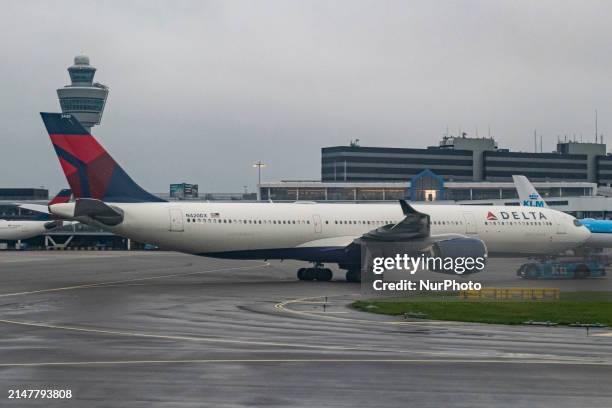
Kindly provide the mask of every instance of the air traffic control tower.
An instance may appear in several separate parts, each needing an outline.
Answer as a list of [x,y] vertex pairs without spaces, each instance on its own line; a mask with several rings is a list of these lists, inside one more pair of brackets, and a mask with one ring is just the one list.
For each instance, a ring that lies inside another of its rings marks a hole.
[[58,89],[57,92],[62,112],[73,114],[89,132],[91,127],[99,124],[101,120],[109,90],[105,85],[92,82],[97,69],[89,64],[89,57],[83,55],[79,55],[74,58],[74,65],[70,66],[68,70],[71,80],[71,84]]

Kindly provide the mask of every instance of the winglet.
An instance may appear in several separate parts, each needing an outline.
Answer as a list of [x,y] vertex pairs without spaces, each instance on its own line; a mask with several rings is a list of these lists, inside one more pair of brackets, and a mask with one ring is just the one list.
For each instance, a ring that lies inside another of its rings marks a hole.
[[48,202],[48,206],[60,203],[65,203],[69,202],[72,194],[72,191],[69,189],[63,189],[50,201]]
[[400,199],[399,201],[404,215],[415,214],[419,213],[409,204],[404,199]]

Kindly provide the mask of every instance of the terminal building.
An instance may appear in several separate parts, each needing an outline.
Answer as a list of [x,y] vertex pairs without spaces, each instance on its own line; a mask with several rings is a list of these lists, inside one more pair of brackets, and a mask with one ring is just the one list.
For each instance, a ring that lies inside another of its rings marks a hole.
[[259,190],[262,200],[280,201],[379,202],[399,200],[427,201],[437,204],[519,205],[516,189],[512,181],[512,175],[522,174],[528,177],[551,207],[567,212],[579,217],[612,218],[612,156],[607,155],[605,143],[558,142],[556,152],[546,153],[513,152],[508,149],[500,149],[493,138],[444,137],[438,145],[419,149],[413,148],[362,147],[355,144],[322,148],[321,165],[321,180],[268,182],[260,183]]
[[321,181],[326,182],[382,182],[407,181],[424,169],[428,169],[441,176],[447,181],[471,181],[512,182],[512,174],[523,174],[533,181],[574,181],[595,183],[599,185],[610,185],[612,181],[612,156],[607,155],[605,143],[558,142],[556,152],[546,153],[512,152],[508,149],[499,149],[496,142],[490,138],[444,137],[438,146],[417,149],[412,148],[363,147],[356,145],[326,147],[322,149],[321,166]]

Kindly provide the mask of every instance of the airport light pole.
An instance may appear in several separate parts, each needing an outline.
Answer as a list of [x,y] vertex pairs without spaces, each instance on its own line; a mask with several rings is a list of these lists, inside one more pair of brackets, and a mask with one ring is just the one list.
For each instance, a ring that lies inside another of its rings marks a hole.
[[260,189],[261,181],[261,174],[262,168],[266,168],[266,164],[262,162],[260,160],[253,164],[253,168],[258,168],[258,178],[257,193],[258,201],[261,201],[261,187]]

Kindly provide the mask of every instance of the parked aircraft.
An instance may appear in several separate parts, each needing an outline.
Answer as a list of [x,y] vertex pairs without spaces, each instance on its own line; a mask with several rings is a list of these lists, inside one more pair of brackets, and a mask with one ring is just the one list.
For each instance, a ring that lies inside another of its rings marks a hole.
[[[601,220],[590,218],[585,218],[577,220],[591,232],[591,235],[585,243],[585,247],[602,248],[612,248],[612,220]],[[528,179],[522,175],[513,175],[513,179],[518,193],[521,206],[540,208],[548,208],[547,204]]]
[[76,198],[76,202],[50,205],[50,211],[55,215],[89,224],[137,241],[155,244],[161,248],[199,255],[235,259],[293,259],[313,262],[316,267],[298,270],[298,279],[330,280],[332,276],[331,270],[322,267],[322,263],[335,263],[347,270],[346,279],[357,282],[360,278],[361,246],[368,242],[404,242],[415,252],[429,250],[441,256],[532,255],[552,254],[581,245],[590,235],[589,231],[569,215],[550,209],[522,209],[515,207],[408,204],[401,199],[400,204],[258,203],[184,202],[166,202],[147,192],[135,183],[95,139],[71,114],[41,113],[42,117],[63,170]]
[[[46,211],[46,207],[42,206],[41,213],[36,220],[0,220],[0,240],[12,240],[19,241],[41,235],[46,232],[62,225],[62,221],[58,220]],[[61,203],[67,203],[71,197],[71,189],[63,189],[47,204],[50,206]],[[28,205],[23,205],[20,207],[39,211]]]

